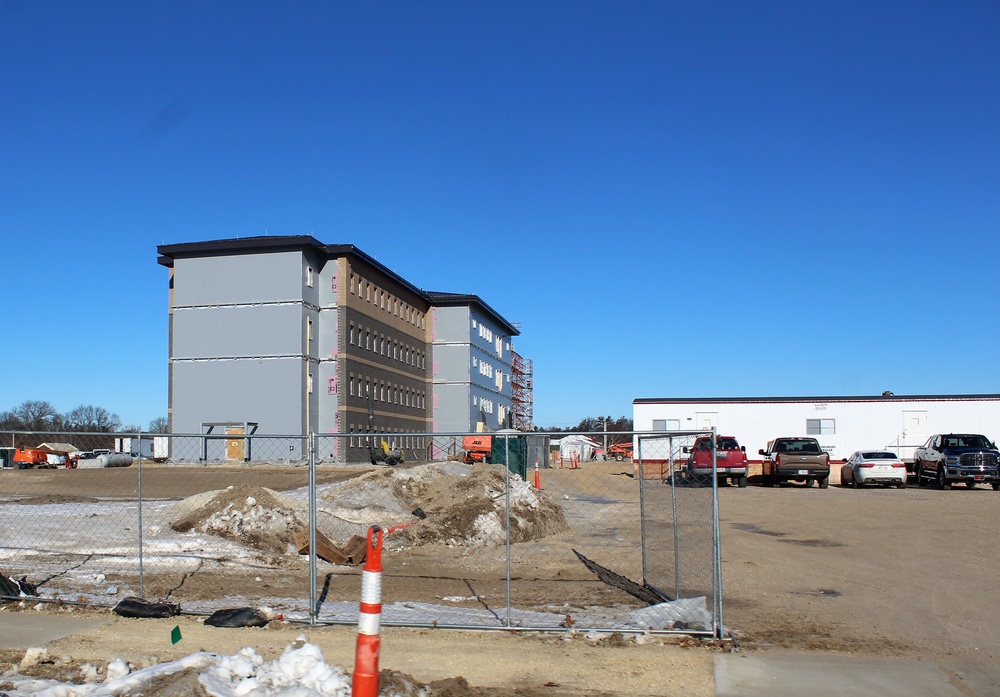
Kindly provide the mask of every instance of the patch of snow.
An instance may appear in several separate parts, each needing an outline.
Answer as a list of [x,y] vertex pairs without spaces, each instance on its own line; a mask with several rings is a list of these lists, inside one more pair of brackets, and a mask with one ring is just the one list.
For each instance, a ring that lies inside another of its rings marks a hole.
[[[350,679],[343,668],[326,664],[320,648],[301,636],[289,645],[277,660],[266,662],[253,648],[247,647],[232,655],[222,655],[206,652],[197,652],[175,661],[135,669],[120,657],[108,663],[104,683],[97,683],[98,671],[88,664],[81,669],[86,681],[82,684],[66,683],[23,676],[17,673],[3,677],[12,687],[11,695],[42,697],[106,697],[142,693],[154,682],[181,671],[194,670],[199,672],[199,681],[208,693],[216,697],[241,697],[252,694],[256,697],[347,697],[351,694]],[[29,649],[26,655],[31,654],[36,660],[44,649]]]

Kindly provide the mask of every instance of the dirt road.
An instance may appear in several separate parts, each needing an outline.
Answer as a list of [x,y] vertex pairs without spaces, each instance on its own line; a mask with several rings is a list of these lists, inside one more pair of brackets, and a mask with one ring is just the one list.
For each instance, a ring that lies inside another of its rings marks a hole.
[[986,487],[945,491],[924,488],[851,490],[833,486],[826,490],[793,486],[775,488],[720,489],[725,623],[743,634],[748,644],[758,647],[773,646],[931,659],[941,662],[994,662],[1000,659],[1000,606],[989,600],[995,583],[995,520],[1000,494]]

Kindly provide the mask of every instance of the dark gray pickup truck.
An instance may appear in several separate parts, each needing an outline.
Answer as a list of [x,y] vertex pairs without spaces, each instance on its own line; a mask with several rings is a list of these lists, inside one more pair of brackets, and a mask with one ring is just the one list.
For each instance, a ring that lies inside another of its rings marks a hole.
[[914,455],[914,475],[919,486],[932,482],[940,489],[947,489],[955,482],[964,482],[969,489],[980,483],[990,483],[994,490],[1000,490],[1000,453],[992,441],[980,434],[951,434],[932,435],[923,446],[917,449]]
[[758,451],[762,458],[762,468],[763,482],[765,486],[773,486],[784,481],[794,481],[803,482],[809,487],[813,481],[818,482],[819,488],[828,488],[830,470],[829,455],[823,451],[819,443],[815,438],[799,437],[786,437],[773,439],[768,443],[766,448]]

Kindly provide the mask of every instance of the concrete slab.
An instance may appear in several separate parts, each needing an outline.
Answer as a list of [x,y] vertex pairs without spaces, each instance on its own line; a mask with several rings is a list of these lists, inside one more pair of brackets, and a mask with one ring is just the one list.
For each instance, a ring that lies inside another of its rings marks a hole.
[[10,649],[40,647],[49,642],[110,622],[110,620],[90,619],[58,616],[28,611],[23,613],[15,612],[0,612],[0,649]]
[[956,686],[957,675],[947,673],[935,664],[916,660],[864,658],[833,654],[737,654],[719,654],[715,658],[716,697],[842,697],[846,695],[853,697],[969,697],[973,695],[996,695],[995,691],[979,693],[969,691],[972,680],[987,684],[991,678],[988,673],[969,670],[970,681],[962,684],[964,690]]
[[990,696],[1000,695],[1000,665],[968,665],[956,668],[954,672],[955,677],[965,690],[967,694]]

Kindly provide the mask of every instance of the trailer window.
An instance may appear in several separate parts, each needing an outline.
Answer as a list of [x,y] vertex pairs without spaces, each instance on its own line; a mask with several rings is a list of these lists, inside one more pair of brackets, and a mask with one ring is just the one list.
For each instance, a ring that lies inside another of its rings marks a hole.
[[807,435],[831,435],[836,433],[835,423],[835,419],[806,419],[806,431]]

